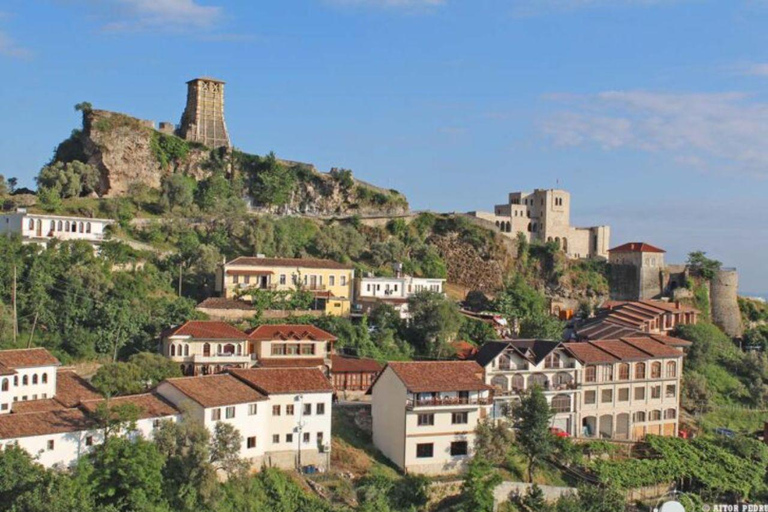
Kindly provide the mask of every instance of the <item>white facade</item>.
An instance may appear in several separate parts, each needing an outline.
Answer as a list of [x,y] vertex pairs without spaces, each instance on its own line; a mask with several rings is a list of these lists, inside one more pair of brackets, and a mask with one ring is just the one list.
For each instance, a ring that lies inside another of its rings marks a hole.
[[22,210],[14,213],[8,213],[0,215],[0,234],[10,234],[14,233],[20,235],[24,242],[46,243],[52,239],[67,240],[83,240],[96,245],[100,244],[104,239],[106,227],[115,221],[107,219],[63,216],[46,214],[28,213]]
[[358,279],[356,298],[363,312],[378,302],[383,302],[391,304],[403,319],[410,318],[407,299],[417,293],[424,291],[428,291],[445,294],[445,279],[437,278],[424,278],[409,276],[401,276],[397,277],[362,277]]

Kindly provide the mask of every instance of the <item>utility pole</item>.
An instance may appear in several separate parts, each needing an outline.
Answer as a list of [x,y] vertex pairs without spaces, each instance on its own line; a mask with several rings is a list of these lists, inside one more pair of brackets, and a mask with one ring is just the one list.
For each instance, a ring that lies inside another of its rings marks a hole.
[[15,346],[17,340],[18,332],[17,302],[17,272],[16,265],[14,265],[13,268],[12,301],[13,313],[13,342]]

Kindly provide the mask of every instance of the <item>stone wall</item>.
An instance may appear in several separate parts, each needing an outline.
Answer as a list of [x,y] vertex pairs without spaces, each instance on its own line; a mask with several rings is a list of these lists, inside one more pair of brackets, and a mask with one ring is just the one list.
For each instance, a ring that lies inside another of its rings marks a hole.
[[[509,501],[511,497],[518,495],[525,495],[532,484],[520,482],[513,482],[505,481],[498,485],[494,490],[494,511],[498,510],[501,504]],[[554,502],[563,496],[577,493],[577,489],[570,487],[560,487],[544,485],[538,486],[542,491],[544,498],[547,502]]]
[[610,297],[614,300],[636,300],[639,295],[638,282],[639,284],[639,270],[636,266],[630,265],[610,264],[609,280],[610,288]]
[[710,284],[710,296],[712,321],[727,334],[732,337],[738,337],[743,335],[743,328],[741,316],[737,301],[738,289],[738,272],[734,269],[723,269],[718,271]]

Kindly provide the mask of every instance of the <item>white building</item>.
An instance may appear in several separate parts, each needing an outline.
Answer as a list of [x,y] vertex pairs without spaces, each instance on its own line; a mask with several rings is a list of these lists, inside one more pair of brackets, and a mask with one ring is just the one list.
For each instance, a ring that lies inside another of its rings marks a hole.
[[328,332],[309,324],[264,324],[248,332],[249,353],[255,356],[259,366],[266,367],[319,367],[327,374],[331,365],[330,355],[333,351],[333,345],[337,338]]
[[362,277],[357,280],[356,304],[359,312],[367,312],[379,302],[389,303],[400,313],[401,318],[409,318],[407,299],[419,292],[428,291],[445,294],[445,279],[437,278],[423,278],[404,275],[393,277]]
[[27,349],[7,350],[0,351],[0,413],[6,414],[11,412],[14,402],[53,398],[56,392],[57,378],[57,368],[61,363],[46,350],[42,348]]
[[97,246],[104,240],[106,227],[114,222],[114,220],[94,218],[64,216],[48,214],[29,213],[24,209],[20,209],[13,213],[7,213],[0,215],[0,234],[17,234],[21,236],[23,242],[46,244],[52,239],[67,240],[83,240]]
[[473,453],[476,427],[480,420],[489,416],[492,403],[491,392],[492,388],[483,381],[483,369],[475,361],[455,361],[423,362],[390,362],[378,376],[369,391],[372,395],[373,437],[374,445],[403,471],[425,474],[437,474],[462,470]]
[[193,320],[171,329],[163,333],[161,350],[163,355],[180,364],[183,375],[204,375],[218,373],[230,368],[248,368],[254,364],[256,356],[250,349],[251,345],[246,334],[228,323],[219,321],[199,321]]

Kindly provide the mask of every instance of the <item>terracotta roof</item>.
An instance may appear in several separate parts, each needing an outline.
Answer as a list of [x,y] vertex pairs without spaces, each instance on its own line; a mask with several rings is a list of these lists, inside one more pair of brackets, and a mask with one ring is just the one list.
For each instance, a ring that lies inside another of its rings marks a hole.
[[260,276],[264,276],[273,275],[274,272],[266,270],[258,270],[236,269],[229,269],[225,272],[229,275],[238,275],[249,276],[253,275]]
[[268,368],[310,368],[323,366],[325,363],[322,358],[303,358],[267,357],[259,360],[259,364],[263,367]]
[[354,269],[353,265],[344,264],[331,260],[325,259],[303,258],[272,258],[250,257],[241,256],[227,263],[226,266],[256,266],[279,267],[302,268],[320,268],[343,269]]
[[65,406],[57,400],[52,398],[44,399],[21,401],[13,402],[11,409],[11,414],[20,414],[36,412],[41,412],[66,409],[71,408]]
[[414,361],[410,362],[390,362],[386,365],[392,369],[410,392],[464,391],[479,390],[488,390],[493,389],[482,381],[483,368],[474,361]]
[[251,369],[242,369],[228,370],[232,375],[254,387],[264,394],[307,393],[317,393],[332,392],[333,388],[328,380],[318,368],[253,368]]
[[621,361],[639,361],[648,359],[648,354],[640,350],[635,347],[620,340],[601,340],[596,344],[600,349],[614,356]]
[[249,339],[258,341],[289,340],[330,341],[335,341],[337,338],[332,334],[312,325],[306,324],[276,324],[274,325],[264,324],[252,330],[248,334]]
[[331,369],[331,373],[377,373],[381,370],[382,365],[373,359],[365,358],[360,358],[337,355],[331,355],[330,357],[332,364]]
[[56,400],[66,407],[74,407],[83,401],[103,398],[90,383],[73,371],[69,370],[57,371]]
[[613,363],[619,361],[633,361],[657,358],[683,357],[683,352],[672,346],[655,340],[648,336],[640,336],[617,339],[566,343],[562,345],[576,358],[585,364]]
[[629,242],[631,243],[626,243],[609,250],[608,252],[644,252],[665,253],[666,251],[651,245],[644,242]]
[[[142,394],[116,397],[109,400],[109,406],[114,407],[127,404],[131,404],[137,407],[139,411],[139,419],[156,418],[178,415],[180,411],[172,404],[164,398],[154,393],[146,393]],[[99,405],[105,402],[105,399],[87,401],[82,404],[83,408],[89,412],[95,412]]]
[[176,336],[188,336],[192,338],[207,339],[232,339],[243,340],[247,338],[246,334],[228,323],[220,321],[202,321],[192,320],[178,327],[170,329],[163,334],[163,337]]
[[196,306],[197,309],[216,309],[239,310],[246,310],[253,311],[255,309],[251,303],[245,301],[232,299],[221,297],[209,297]]
[[96,422],[79,409],[63,409],[41,412],[33,412],[22,414],[6,414],[0,415],[0,439],[10,439],[54,434],[92,429],[96,427]]
[[474,345],[466,341],[461,340],[457,340],[450,344],[456,351],[456,358],[460,360],[465,360],[470,359],[478,353],[478,348]]
[[37,367],[48,366],[59,366],[61,363],[49,352],[44,348],[32,348],[30,349],[22,349],[0,350],[0,365],[6,369]]
[[185,395],[205,408],[215,407],[267,400],[263,394],[230,375],[223,374],[205,376],[167,379],[163,382],[176,388]]
[[602,350],[593,342],[576,342],[572,343],[564,343],[563,346],[568,351],[578,360],[585,364],[612,363],[619,361],[619,358],[607,352]]
[[670,336],[662,335],[652,334],[647,336],[664,344],[675,347],[690,347],[693,343],[690,341]]
[[623,342],[628,343],[637,348],[647,353],[653,357],[683,357],[683,352],[678,349],[664,343],[654,340],[649,337],[633,337],[631,338],[621,338]]

